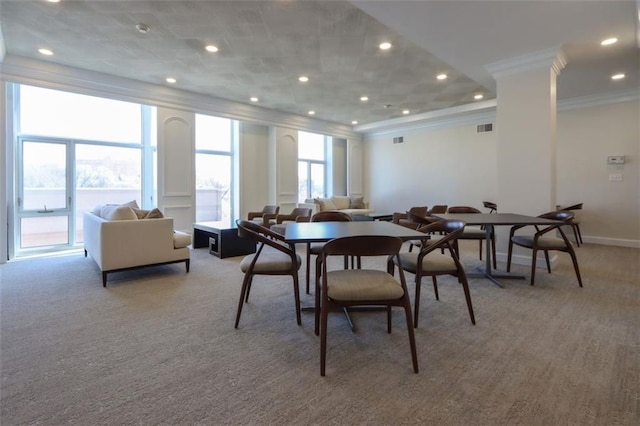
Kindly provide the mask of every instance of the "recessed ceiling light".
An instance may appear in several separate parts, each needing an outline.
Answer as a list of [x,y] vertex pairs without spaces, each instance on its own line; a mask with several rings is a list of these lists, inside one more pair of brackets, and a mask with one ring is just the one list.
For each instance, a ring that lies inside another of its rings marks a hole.
[[205,48],[206,51],[213,53],[218,52],[218,47],[214,45],[206,45]]
[[442,73],[444,74],[440,74],[435,77],[439,80],[444,80],[448,78],[447,74],[446,74]]
[[309,80],[310,79],[306,76],[300,76],[298,79],[299,81],[305,83],[303,82],[308,82]]
[[54,54],[50,49],[43,48],[39,48],[41,49],[38,49],[38,52],[43,55],[50,56]]
[[172,84],[176,83],[178,81],[175,78],[169,77],[167,79],[166,77],[166,82]]
[[136,26],[136,29],[141,33],[145,34],[149,32],[150,31],[150,27],[146,24],[142,23],[138,23]]
[[47,0],[49,2],[54,3],[58,3],[61,1],[59,0]]
[[364,102],[365,102],[369,100],[370,99],[366,96],[363,96],[359,99]]
[[475,100],[478,100],[483,99],[483,95],[481,94],[476,94],[474,97]]
[[250,100],[252,102],[258,102],[259,100],[259,98],[255,97],[251,97]]
[[402,114],[406,115],[410,113],[410,110],[406,109],[402,111]]
[[379,47],[381,50],[387,50],[391,48],[392,47],[391,43],[387,42],[384,42],[380,44]]
[[311,110],[307,112],[309,113],[307,114],[311,115],[315,115],[315,111]]
[[388,109],[392,107],[394,105],[390,104],[385,104],[384,107],[386,109]]
[[619,73],[611,76],[611,79],[614,80],[620,80],[625,78],[625,74],[623,73]]
[[358,121],[356,120],[354,120],[350,123],[353,125],[359,124],[358,123]]
[[601,45],[604,46],[615,44],[618,40],[616,37],[610,37],[612,38],[608,38],[602,41],[601,40]]

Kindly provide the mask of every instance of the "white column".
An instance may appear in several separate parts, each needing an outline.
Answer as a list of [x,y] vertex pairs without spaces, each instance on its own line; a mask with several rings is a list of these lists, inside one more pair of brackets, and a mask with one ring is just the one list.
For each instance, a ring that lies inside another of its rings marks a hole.
[[[563,53],[559,48],[549,50],[507,60],[492,64],[487,67],[497,81],[497,116],[496,120],[497,142],[497,197],[498,211],[531,215],[537,215],[555,209],[556,200],[556,78],[566,63]],[[506,254],[508,229],[498,229],[499,251]]]

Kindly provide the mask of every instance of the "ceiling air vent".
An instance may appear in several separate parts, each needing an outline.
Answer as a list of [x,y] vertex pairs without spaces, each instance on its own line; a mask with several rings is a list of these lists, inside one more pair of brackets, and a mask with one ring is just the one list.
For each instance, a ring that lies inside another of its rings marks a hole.
[[403,143],[403,137],[395,137],[394,136],[393,141],[394,144]]
[[493,131],[493,123],[486,123],[488,124],[483,124],[477,125],[477,132],[480,133],[485,132],[489,132]]

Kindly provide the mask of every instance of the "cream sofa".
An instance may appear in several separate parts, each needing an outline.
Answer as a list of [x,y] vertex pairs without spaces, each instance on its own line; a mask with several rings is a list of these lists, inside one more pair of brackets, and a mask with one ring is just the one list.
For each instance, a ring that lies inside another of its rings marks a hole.
[[334,196],[328,198],[305,199],[305,203],[299,203],[297,207],[306,207],[312,209],[312,215],[320,211],[330,210],[335,211],[335,210],[344,212],[352,216],[357,215],[366,215],[374,212],[374,210],[370,209],[367,204],[363,201],[362,197]]
[[106,287],[107,273],[148,266],[160,265],[172,263],[185,262],[187,272],[189,272],[191,235],[173,230],[173,219],[164,217],[144,219],[139,219],[130,207],[122,206],[118,206],[107,210],[117,211],[110,214],[102,214],[97,209],[92,212],[85,212],[83,217],[84,231],[84,247],[85,257],[90,254],[102,272],[103,287]]

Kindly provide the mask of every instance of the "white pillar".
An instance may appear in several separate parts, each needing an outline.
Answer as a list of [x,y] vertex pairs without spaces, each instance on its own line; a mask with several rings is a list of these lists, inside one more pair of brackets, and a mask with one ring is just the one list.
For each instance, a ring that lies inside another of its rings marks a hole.
[[[497,116],[496,120],[497,142],[497,203],[499,212],[517,213],[535,216],[555,209],[556,199],[556,78],[566,63],[563,52],[558,48],[498,62],[486,67],[497,81]],[[508,228],[498,229],[499,251],[506,254]]]

